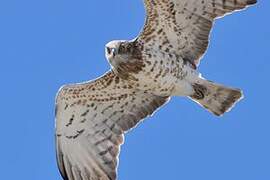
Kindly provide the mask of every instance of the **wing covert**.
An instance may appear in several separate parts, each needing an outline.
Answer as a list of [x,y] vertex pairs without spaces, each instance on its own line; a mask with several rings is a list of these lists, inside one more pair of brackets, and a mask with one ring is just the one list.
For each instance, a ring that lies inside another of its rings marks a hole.
[[120,146],[123,142],[123,134],[127,131],[134,127],[144,118],[152,114],[158,108],[168,101],[168,97],[160,97],[143,92],[135,89],[125,81],[116,76],[113,72],[108,72],[106,75],[92,82],[82,84],[67,86],[61,89],[57,98],[56,107],[57,105],[56,122],[56,141],[58,165],[64,179],[73,180],[115,180],[117,175],[116,172],[118,161],[118,155],[120,150]]

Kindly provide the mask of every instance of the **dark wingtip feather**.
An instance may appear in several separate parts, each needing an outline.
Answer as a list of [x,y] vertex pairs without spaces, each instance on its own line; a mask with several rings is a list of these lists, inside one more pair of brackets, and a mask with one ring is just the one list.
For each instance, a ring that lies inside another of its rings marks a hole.
[[257,3],[257,0],[248,0],[247,3],[248,5],[252,5]]
[[64,180],[68,180],[66,169],[64,163],[63,153],[62,153],[60,145],[58,141],[60,140],[57,139],[57,135],[56,137],[56,153],[57,161],[58,169],[63,179]]

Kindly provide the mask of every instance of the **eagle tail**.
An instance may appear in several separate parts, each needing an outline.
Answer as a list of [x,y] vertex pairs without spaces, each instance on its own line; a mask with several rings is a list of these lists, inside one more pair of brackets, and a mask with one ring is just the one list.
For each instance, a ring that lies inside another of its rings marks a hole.
[[200,81],[193,84],[194,93],[190,98],[209,111],[218,116],[222,115],[226,112],[230,111],[235,104],[243,97],[242,91],[239,89],[227,87],[223,85],[217,84],[208,80],[200,79]]

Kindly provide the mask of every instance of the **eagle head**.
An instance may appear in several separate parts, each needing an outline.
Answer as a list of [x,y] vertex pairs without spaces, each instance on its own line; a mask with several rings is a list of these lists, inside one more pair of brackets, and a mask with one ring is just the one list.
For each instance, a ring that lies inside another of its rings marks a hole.
[[120,40],[115,40],[113,41],[112,41],[106,44],[105,49],[106,58],[110,61],[111,64],[113,62],[121,59],[121,54],[122,56],[124,52],[122,52],[123,46],[124,48],[126,43],[127,45],[128,41]]
[[121,77],[130,77],[130,75],[126,75],[132,73],[136,73],[141,70],[143,66],[141,54],[141,49],[137,45],[135,41],[120,40],[116,40],[108,43],[105,48],[106,57],[108,60],[113,70]]

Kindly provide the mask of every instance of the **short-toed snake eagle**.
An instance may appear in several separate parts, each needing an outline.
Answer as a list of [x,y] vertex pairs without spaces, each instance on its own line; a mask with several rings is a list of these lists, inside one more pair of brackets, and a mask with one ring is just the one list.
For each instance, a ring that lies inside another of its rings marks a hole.
[[203,79],[197,69],[200,60],[207,48],[209,40],[209,35],[215,19],[237,10],[243,9],[250,5],[255,4],[257,0],[144,0],[147,14],[145,26],[138,37],[130,41],[114,41],[106,44],[106,56],[112,68],[109,72],[96,80],[74,85],[67,85],[60,89],[56,101],[56,140],[58,165],[64,180],[115,180],[117,176],[117,168],[120,146],[123,142],[123,134],[134,127],[143,119],[151,115],[160,107],[170,100],[170,96],[187,96],[214,114],[219,116],[226,112],[243,96],[239,89],[231,88]]

